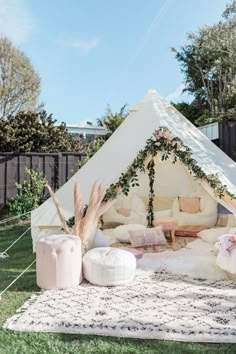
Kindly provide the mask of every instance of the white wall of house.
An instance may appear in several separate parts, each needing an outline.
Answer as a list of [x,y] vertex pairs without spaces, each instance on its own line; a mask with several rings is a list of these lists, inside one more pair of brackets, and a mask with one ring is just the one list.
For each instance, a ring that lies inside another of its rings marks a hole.
[[74,124],[68,124],[66,125],[69,133],[76,137],[78,137],[82,135],[86,138],[87,137],[91,137],[91,136],[95,137],[102,136],[106,135],[108,132],[106,128],[98,126],[88,125],[83,126]]
[[199,130],[211,140],[214,140],[219,139],[219,130],[218,123],[212,123],[198,128]]

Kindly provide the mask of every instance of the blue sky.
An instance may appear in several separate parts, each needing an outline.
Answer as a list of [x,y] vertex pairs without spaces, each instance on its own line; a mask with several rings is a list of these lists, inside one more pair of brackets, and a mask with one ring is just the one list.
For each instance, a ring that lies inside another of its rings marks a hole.
[[95,122],[97,118],[102,116],[108,103],[115,112],[126,102],[131,108],[142,98],[149,88],[154,88],[163,96],[176,102],[185,99],[186,95],[180,95],[183,85],[183,75],[180,70],[180,66],[171,51],[171,47],[178,47],[186,42],[186,33],[193,31],[205,24],[212,24],[219,20],[228,0],[85,0],[0,0],[0,35],[6,35],[22,50],[30,57],[33,65],[41,77],[42,85],[40,101],[44,103],[48,113],[52,113],[56,120],[74,124],[89,120]]

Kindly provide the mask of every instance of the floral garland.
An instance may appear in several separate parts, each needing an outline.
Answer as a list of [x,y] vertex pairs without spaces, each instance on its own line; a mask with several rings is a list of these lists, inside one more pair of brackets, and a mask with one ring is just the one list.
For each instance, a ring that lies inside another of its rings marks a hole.
[[[232,199],[236,199],[236,196],[229,192],[226,185],[222,184],[217,174],[211,174],[207,175],[198,164],[194,158],[193,160],[191,149],[182,142],[180,138],[176,137],[173,137],[168,128],[164,127],[160,127],[153,135],[151,138],[147,140],[145,148],[138,153],[132,164],[128,167],[126,172],[122,173],[118,181],[110,186],[105,196],[104,201],[115,199],[118,194],[122,193],[127,196],[131,187],[138,186],[138,176],[139,172],[144,172],[148,169],[150,191],[149,192],[149,197],[147,221],[149,227],[152,227],[154,214],[153,206],[154,192],[153,188],[155,175],[154,162],[154,157],[160,152],[162,161],[167,161],[170,157],[174,157],[172,163],[176,163],[178,159],[186,166],[194,178],[206,181],[210,187],[214,189],[215,195],[220,198],[225,194],[229,195]],[[150,162],[146,164],[147,159],[151,158]]]
[[148,227],[152,227],[153,226],[154,216],[153,203],[155,195],[154,189],[155,175],[155,163],[153,157],[148,164],[147,166],[149,179],[149,200],[147,208],[147,225]]

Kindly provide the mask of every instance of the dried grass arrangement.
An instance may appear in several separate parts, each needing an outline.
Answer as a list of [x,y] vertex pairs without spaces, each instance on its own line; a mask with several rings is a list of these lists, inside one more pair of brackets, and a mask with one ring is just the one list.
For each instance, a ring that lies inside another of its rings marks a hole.
[[88,240],[92,237],[96,230],[99,219],[110,207],[114,201],[109,201],[103,202],[103,200],[107,190],[105,185],[101,183],[96,182],[93,184],[86,213],[84,214],[84,204],[81,193],[79,185],[76,181],[74,187],[74,211],[75,221],[74,230],[71,232],[68,227],[63,212],[63,210],[59,202],[54,193],[48,184],[47,187],[53,200],[57,210],[61,223],[62,227],[67,234],[71,234],[73,233],[80,238],[84,252],[86,252]]

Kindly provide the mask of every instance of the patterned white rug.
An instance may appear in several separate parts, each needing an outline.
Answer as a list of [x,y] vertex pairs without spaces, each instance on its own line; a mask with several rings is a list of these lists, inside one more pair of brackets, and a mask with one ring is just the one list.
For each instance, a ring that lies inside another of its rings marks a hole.
[[196,280],[183,276],[164,273],[152,273],[142,272],[136,276],[135,280],[128,286],[112,287],[97,287],[85,282],[76,289],[71,289],[60,291],[46,291],[35,296],[23,305],[16,315],[7,320],[3,327],[11,330],[44,332],[69,333],[143,338],[164,339],[182,341],[205,342],[236,342],[236,287],[234,281],[224,281]]

